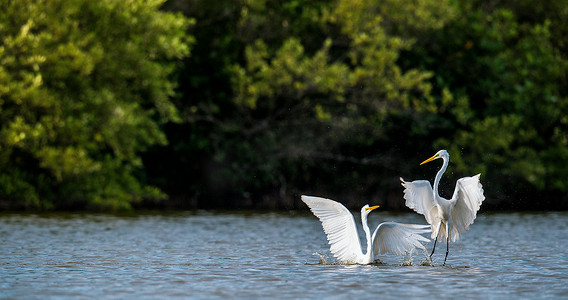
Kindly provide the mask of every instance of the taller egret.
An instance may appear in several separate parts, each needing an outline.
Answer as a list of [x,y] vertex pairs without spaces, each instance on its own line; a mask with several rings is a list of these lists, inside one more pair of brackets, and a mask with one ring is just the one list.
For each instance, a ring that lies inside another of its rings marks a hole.
[[408,207],[425,216],[426,221],[432,226],[432,231],[431,238],[435,240],[430,259],[435,250],[437,238],[446,239],[447,243],[446,255],[444,261],[445,265],[449,251],[449,247],[450,237],[453,243],[459,239],[460,235],[473,223],[477,213],[482,203],[485,198],[483,189],[479,180],[480,174],[470,177],[458,178],[452,198],[448,200],[440,196],[438,192],[438,187],[442,174],[446,171],[449,161],[449,153],[445,150],[440,150],[435,155],[424,161],[420,165],[424,164],[439,158],[443,159],[443,164],[436,176],[434,182],[434,190],[428,180],[419,180],[407,182],[400,178],[402,184],[405,188],[404,193],[404,198]]
[[392,222],[385,222],[378,225],[371,237],[367,221],[368,214],[380,206],[372,206],[366,205],[361,208],[361,221],[366,235],[367,245],[367,252],[363,254],[354,219],[350,211],[341,204],[333,200],[317,197],[302,195],[301,200],[306,203],[314,214],[320,219],[330,245],[330,251],[340,262],[348,264],[369,264],[374,262],[374,257],[379,254],[390,253],[397,255],[403,255],[412,253],[416,247],[425,250],[425,248],[420,242],[427,242],[430,240],[420,235],[430,232],[430,226],[426,225],[403,224]]

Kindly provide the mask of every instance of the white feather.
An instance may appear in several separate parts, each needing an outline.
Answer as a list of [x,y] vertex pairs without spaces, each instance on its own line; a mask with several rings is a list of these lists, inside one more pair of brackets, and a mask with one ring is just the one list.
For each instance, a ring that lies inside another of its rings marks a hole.
[[425,216],[426,221],[430,224],[432,229],[431,238],[436,239],[442,239],[448,241],[449,248],[449,241],[455,242],[459,239],[460,235],[464,233],[474,221],[478,211],[482,203],[485,198],[483,188],[479,180],[480,174],[470,177],[465,177],[458,180],[451,200],[443,199],[438,193],[438,186],[441,178],[449,163],[449,153],[445,150],[440,150],[435,155],[420,164],[423,164],[439,158],[443,159],[443,163],[434,180],[434,189],[427,180],[419,180],[407,182],[400,178],[404,189],[404,195],[405,203],[408,207]]
[[327,236],[330,246],[331,253],[339,260],[345,262],[354,263],[357,257],[363,256],[357,231],[354,219],[349,210],[339,203],[328,199],[302,195],[301,198],[310,208],[314,215],[320,219],[323,229]]
[[402,224],[393,222],[383,222],[377,227],[373,235],[373,250],[375,255],[390,253],[396,255],[406,255],[414,251],[414,248],[425,249],[423,245],[419,242],[429,242],[429,239],[425,238],[421,234],[429,233],[431,230],[429,225]]
[[425,249],[421,242],[428,242],[429,240],[421,235],[430,231],[430,226],[426,225],[421,225],[403,224],[392,222],[386,222],[378,225],[371,239],[366,217],[370,210],[365,210],[369,206],[364,206],[361,211],[362,222],[367,238],[368,252],[363,255],[354,219],[348,209],[338,202],[328,199],[317,197],[301,195],[301,198],[310,208],[314,215],[319,218],[330,245],[330,251],[338,260],[344,263],[349,263],[368,264],[374,262],[374,255],[389,253],[397,255],[404,255],[413,252],[415,248]]

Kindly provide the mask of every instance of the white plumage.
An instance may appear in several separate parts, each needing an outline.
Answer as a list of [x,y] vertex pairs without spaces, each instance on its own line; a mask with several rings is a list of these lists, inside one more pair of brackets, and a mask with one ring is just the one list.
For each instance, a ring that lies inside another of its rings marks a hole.
[[[436,175],[433,189],[428,180],[419,180],[408,182],[401,178],[400,179],[404,188],[404,198],[408,207],[425,216],[426,221],[432,226],[432,231],[431,238],[436,240],[435,241],[431,256],[434,252],[437,239],[446,239],[448,249],[450,240],[454,242],[459,239],[460,235],[464,233],[475,220],[477,212],[485,198],[483,189],[479,180],[480,174],[470,177],[460,178],[457,182],[452,198],[448,200],[438,195],[438,186],[442,175],[445,171],[449,163],[449,153],[445,150],[440,150],[435,155],[421,163],[421,165],[439,158],[443,158],[443,165]],[[444,264],[445,264],[449,250],[447,249]]]
[[399,255],[410,254],[416,248],[425,249],[421,242],[427,242],[430,240],[420,235],[430,232],[430,226],[426,225],[403,224],[392,222],[387,222],[379,224],[371,237],[367,221],[367,215],[378,206],[369,207],[367,204],[361,210],[361,221],[366,235],[367,243],[367,252],[363,254],[354,219],[350,211],[341,204],[333,200],[317,197],[302,195],[301,198],[310,208],[314,215],[319,218],[330,245],[330,251],[341,263],[364,264],[368,264],[373,262],[376,255],[388,253]]

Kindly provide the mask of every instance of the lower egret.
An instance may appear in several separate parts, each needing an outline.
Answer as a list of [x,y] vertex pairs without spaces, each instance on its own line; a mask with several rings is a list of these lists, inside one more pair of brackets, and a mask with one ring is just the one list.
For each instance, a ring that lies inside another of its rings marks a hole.
[[392,222],[385,222],[378,225],[371,237],[367,221],[367,215],[373,210],[379,207],[366,205],[361,208],[361,221],[366,235],[367,243],[367,252],[363,254],[354,219],[350,211],[341,204],[333,200],[317,197],[302,195],[301,200],[306,203],[314,214],[320,219],[330,245],[330,251],[341,263],[354,264],[369,264],[374,262],[374,257],[379,254],[390,253],[397,255],[411,254],[415,248],[426,249],[420,242],[427,242],[430,240],[420,235],[431,231],[431,227],[427,225],[403,224]]
[[400,178],[403,187],[405,187],[404,196],[406,206],[425,216],[426,221],[432,226],[432,231],[431,238],[435,240],[430,259],[435,250],[437,239],[446,239],[447,243],[446,255],[444,261],[445,265],[449,251],[449,247],[450,237],[452,242],[456,241],[464,231],[469,230],[469,226],[473,223],[477,213],[482,203],[485,198],[483,189],[479,180],[480,174],[470,177],[466,177],[458,179],[452,198],[448,200],[440,196],[438,192],[438,186],[442,175],[445,171],[449,163],[449,153],[445,150],[440,150],[435,155],[424,161],[420,165],[424,164],[439,158],[443,159],[443,165],[435,177],[433,190],[429,181],[425,180],[419,180],[407,182]]

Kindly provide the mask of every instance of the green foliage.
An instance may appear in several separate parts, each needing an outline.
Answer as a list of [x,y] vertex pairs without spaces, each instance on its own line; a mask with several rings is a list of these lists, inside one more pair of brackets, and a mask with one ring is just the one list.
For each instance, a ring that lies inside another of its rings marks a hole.
[[359,204],[359,200],[382,202],[383,207],[403,208],[399,179],[432,178],[432,171],[417,164],[440,148],[449,149],[455,177],[481,172],[487,198],[484,208],[533,208],[534,198],[540,207],[567,208],[568,144],[567,0],[535,1],[369,0],[308,1],[304,0],[188,1],[36,1],[21,5],[4,0],[0,28],[0,204],[12,203],[21,208],[56,208],[129,209],[133,203],[182,207],[293,207],[299,193],[315,193]]
[[0,197],[25,202],[26,206],[83,208],[89,206],[107,209],[129,209],[131,203],[142,197],[164,197],[154,189],[145,187],[134,176],[134,169],[142,167],[139,153],[154,144],[166,144],[166,139],[160,128],[160,123],[179,120],[176,108],[169,100],[174,91],[174,83],[170,78],[176,60],[188,54],[190,41],[183,32],[190,23],[182,16],[158,11],[161,1],[39,1],[29,1],[24,5],[10,1],[2,1],[3,12],[0,18],[0,29],[2,36],[0,43],[0,146],[3,156],[2,164],[4,188]]
[[[412,39],[389,35],[382,25],[380,17],[353,23],[347,1],[334,4],[324,1],[286,1],[275,6],[271,1],[246,1],[240,8],[229,4],[205,15],[187,9],[186,14],[196,18],[196,28],[203,26],[205,30],[213,30],[209,25],[213,16],[224,15],[223,22],[234,22],[235,26],[224,31],[226,36],[197,34],[197,42],[188,69],[188,82],[195,82],[197,75],[191,71],[199,68],[199,61],[206,60],[216,66],[217,74],[226,74],[228,81],[206,82],[187,92],[194,96],[189,105],[180,102],[180,109],[187,112],[186,119],[194,132],[207,128],[205,138],[195,140],[193,145],[183,138],[177,142],[178,156],[193,156],[204,165],[202,171],[194,169],[195,164],[189,164],[188,169],[199,177],[194,184],[209,187],[199,196],[200,206],[288,206],[292,195],[301,186],[314,181],[320,188],[336,183],[337,166],[349,168],[353,165],[378,167],[389,164],[389,159],[382,160],[373,148],[388,149],[383,145],[395,124],[390,117],[414,110],[425,112],[434,110],[429,79],[432,73],[415,69],[403,70],[397,65],[400,51],[412,47]],[[369,186],[381,180],[381,175],[372,175],[369,168],[363,172],[355,170],[337,178],[337,190],[354,183],[349,174],[357,177],[370,175]],[[226,51],[225,57],[231,57],[237,51],[241,54],[232,61],[219,61],[212,54],[211,48],[200,50],[200,45],[212,45],[218,51]],[[231,48],[215,47],[221,41],[232,40]],[[229,199],[246,199],[240,204],[232,203]],[[194,0],[193,8],[203,4]],[[211,90],[207,95],[195,91]],[[326,185],[323,178],[331,179]],[[225,91],[227,82],[230,89]]]
[[[450,111],[449,118],[455,125],[451,126],[451,134],[434,143],[435,147],[448,147],[460,175],[481,172],[486,179],[486,191],[490,198],[500,199],[517,207],[535,208],[533,198],[544,198],[550,207],[567,207],[561,195],[566,192],[564,183],[565,169],[566,127],[563,123],[567,102],[567,57],[558,46],[564,43],[554,36],[551,29],[565,21],[556,19],[554,25],[548,14],[532,15],[530,19],[526,19],[524,4],[507,3],[501,7],[491,7],[464,3],[462,9],[464,17],[455,21],[441,31],[434,42],[429,41],[420,52],[419,60],[425,62],[424,67],[435,71],[439,85],[469,99],[469,108]],[[464,120],[457,115],[461,111],[470,111],[473,116]],[[439,47],[432,47],[437,43],[447,46],[441,52]],[[557,29],[554,34],[561,34]]]
[[347,197],[373,197],[384,194],[380,189],[397,190],[397,176],[422,172],[408,157],[418,160],[441,147],[450,149],[455,169],[460,176],[482,172],[489,198],[502,200],[541,191],[564,191],[562,164],[552,163],[555,158],[565,158],[566,133],[566,58],[562,50],[565,33],[555,24],[563,24],[562,12],[546,13],[562,6],[561,1],[537,5],[535,15],[527,14],[526,2],[406,1],[352,1],[322,2],[284,1],[276,8],[272,2],[256,0],[232,7],[233,32],[226,34],[233,42],[233,48],[224,50],[230,56],[238,49],[239,56],[220,65],[232,88],[216,101],[209,97],[198,100],[189,120],[195,126],[210,128],[208,138],[198,142],[213,153],[210,158],[202,152],[202,158],[214,161],[213,171],[202,173],[224,191],[237,191],[226,198],[246,198],[253,203],[274,192],[283,204],[296,192],[317,191]]

